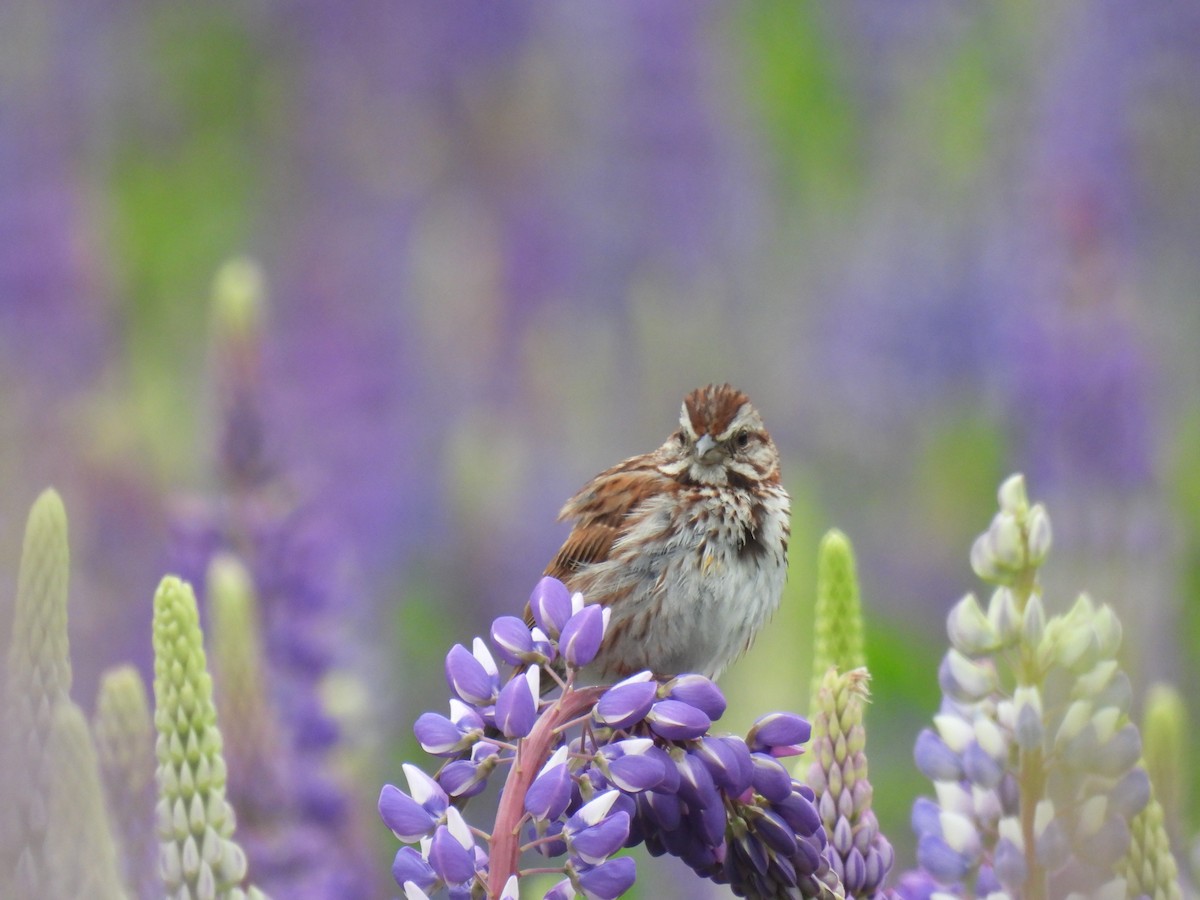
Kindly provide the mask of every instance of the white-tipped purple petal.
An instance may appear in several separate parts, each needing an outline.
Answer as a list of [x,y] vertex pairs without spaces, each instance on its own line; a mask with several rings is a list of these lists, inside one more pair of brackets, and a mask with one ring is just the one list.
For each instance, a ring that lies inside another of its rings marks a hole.
[[448,826],[440,825],[435,832],[428,853],[428,862],[441,879],[451,884],[460,884],[471,878],[475,872],[474,853],[460,842],[451,832]]
[[492,641],[502,659],[513,665],[532,660],[534,652],[534,640],[529,628],[522,619],[512,616],[501,616],[494,620],[491,627],[491,635]]
[[802,837],[808,837],[818,832],[822,825],[821,819],[811,799],[798,791],[794,791],[782,801],[773,804],[774,810],[794,829],[796,834]]
[[580,888],[588,900],[614,900],[630,888],[636,880],[636,864],[632,858],[626,856],[609,860],[594,868],[579,874],[578,879]]
[[536,623],[547,636],[557,638],[571,614],[571,596],[564,584],[557,579],[546,576],[537,583],[530,597],[530,608]]
[[472,742],[456,724],[446,717],[436,713],[426,712],[419,716],[413,727],[414,734],[421,746],[426,752],[436,756],[451,756],[470,746]]
[[1004,774],[1004,770],[1001,765],[976,742],[972,742],[967,748],[962,757],[962,769],[967,778],[975,785],[988,789],[995,788],[999,783]]
[[451,698],[449,702],[450,710],[450,720],[461,729],[465,731],[484,728],[484,722],[482,718],[474,707],[455,698]]
[[727,702],[717,685],[711,680],[699,674],[684,674],[673,679],[666,684],[667,696],[671,699],[682,701],[701,710],[713,721],[718,721],[726,710]]
[[512,874],[506,882],[501,892],[499,900],[519,900],[519,895],[518,880],[516,874]]
[[776,758],[764,753],[753,753],[751,757],[752,767],[752,784],[755,790],[773,804],[786,799],[792,793],[791,778],[784,766]]
[[597,703],[593,715],[598,723],[617,729],[627,728],[644,719],[654,702],[657,690],[657,683],[653,682],[651,673],[647,671],[629,677],[609,688]]
[[922,868],[939,881],[945,883],[951,883],[961,880],[970,868],[968,859],[954,850],[939,835],[932,833],[925,833],[918,839],[917,858]]
[[402,842],[413,843],[430,834],[437,821],[420,803],[391,784],[387,784],[382,788],[378,803],[378,811],[385,824]]
[[445,662],[445,671],[448,685],[460,699],[476,706],[492,703],[496,696],[498,678],[487,670],[477,657],[460,644],[455,644],[448,653]]
[[596,604],[585,606],[573,615],[564,625],[559,640],[559,653],[574,668],[582,668],[591,662],[599,650],[607,624],[609,609]]
[[524,803],[526,811],[538,820],[557,819],[565,811],[570,802],[573,784],[566,761],[567,757],[566,747],[560,747],[530,786],[526,794]]
[[487,776],[493,766],[479,764],[472,760],[456,760],[448,763],[438,772],[437,781],[450,796],[461,798],[475,797],[487,787]]
[[770,811],[764,811],[760,816],[755,818],[753,825],[756,835],[765,843],[778,853],[788,857],[792,856],[796,850],[796,834],[784,820],[777,814]]
[[608,764],[610,781],[624,792],[634,793],[660,786],[665,776],[665,766],[658,757],[650,755],[624,755],[613,760]]
[[669,740],[685,740],[698,738],[707,732],[712,723],[709,717],[702,711],[688,704],[676,700],[666,699],[654,703],[645,718],[654,732]]
[[574,900],[576,893],[569,879],[563,879],[557,883],[548,891],[544,894],[544,900]]
[[914,760],[919,771],[928,778],[935,781],[948,780],[958,780],[962,778],[962,763],[960,757],[950,749],[937,733],[927,727],[919,735],[914,746]]
[[624,811],[618,811],[607,816],[595,824],[576,831],[569,828],[564,831],[571,854],[591,865],[597,865],[601,863],[623,846],[629,834],[630,826],[630,815]]
[[402,766],[409,788],[409,792],[412,798],[436,818],[441,816],[446,810],[449,802],[446,794],[433,778],[415,765],[405,762]]
[[410,880],[405,882],[402,886],[405,892],[405,896],[406,900],[430,900],[429,895],[416,883]]
[[759,718],[750,729],[746,742],[752,751],[770,751],[776,748],[786,748],[797,747],[807,742],[811,734],[811,726],[807,720],[797,714],[780,712],[767,714]]
[[751,767],[749,763],[749,753],[745,745],[738,742],[745,756],[745,765],[734,744],[715,737],[707,736],[701,739],[699,746],[693,751],[707,766],[716,784],[727,791],[732,796],[739,796],[751,785]]
[[568,821],[568,826],[577,829],[596,824],[609,814],[620,795],[619,791],[611,790],[598,795],[578,810]]
[[413,883],[424,891],[432,890],[438,879],[437,875],[419,851],[412,847],[402,847],[395,856],[392,868],[392,873],[397,884],[402,886],[407,882]]
[[514,676],[501,690],[496,702],[495,715],[496,726],[509,738],[519,738],[528,735],[536,720],[538,691],[540,680],[540,671],[538,666],[533,666],[525,672]]

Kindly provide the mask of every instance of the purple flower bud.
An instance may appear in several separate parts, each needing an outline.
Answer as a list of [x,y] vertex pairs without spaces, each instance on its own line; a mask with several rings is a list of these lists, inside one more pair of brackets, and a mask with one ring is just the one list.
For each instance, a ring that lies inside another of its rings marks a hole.
[[457,809],[451,807],[447,813],[447,824],[438,826],[429,847],[427,857],[430,865],[442,880],[452,884],[460,884],[472,878],[475,871],[474,841],[469,830]]
[[564,831],[571,854],[591,865],[598,865],[622,847],[629,834],[630,826],[630,814],[624,811],[619,811],[602,818],[599,822],[576,831],[571,826],[570,819]]
[[571,799],[572,788],[573,784],[566,761],[567,757],[567,747],[560,747],[555,752],[527,791],[525,799],[525,808],[536,820],[557,819],[566,809]]
[[501,658],[514,666],[523,662],[541,662],[536,657],[533,638],[529,628],[522,619],[512,616],[501,616],[494,620],[491,627],[491,638]]
[[856,848],[852,848],[844,858],[842,879],[847,895],[860,896],[866,876],[866,862],[861,852]]
[[799,752],[799,746],[807,742],[811,734],[811,726],[803,717],[790,713],[772,713],[760,717],[751,728],[745,741],[751,750],[770,752],[772,756],[793,755]]
[[1076,843],[1080,860],[1098,867],[1111,865],[1112,861],[1124,857],[1130,845],[1131,839],[1129,828],[1125,821],[1117,816],[1111,814],[1097,832]]
[[402,847],[395,856],[392,868],[392,873],[397,884],[402,886],[407,882],[412,882],[425,891],[431,891],[439,878],[422,854],[412,847]]
[[494,762],[481,764],[471,760],[455,760],[445,765],[437,775],[437,781],[450,796],[460,798],[475,797],[487,787],[487,778],[494,766]]
[[973,741],[965,750],[962,759],[962,769],[967,778],[975,785],[988,789],[997,787],[1005,771],[1000,764],[977,743]]
[[733,796],[741,795],[751,784],[751,768],[749,764],[749,751],[742,742],[737,742],[745,756],[745,766],[734,745],[719,738],[705,736],[693,752],[706,765],[716,784]]
[[635,793],[657,787],[663,782],[666,769],[660,758],[650,755],[623,755],[608,763],[609,779],[620,790],[630,793]]
[[1149,778],[1145,770],[1139,767],[1126,773],[1111,790],[1108,798],[1113,809],[1129,821],[1144,809],[1150,800],[1151,790]]
[[753,818],[753,826],[756,836],[776,852],[789,857],[795,853],[797,840],[795,833],[779,815],[770,811],[763,811]]
[[654,702],[658,685],[653,682],[651,673],[647,671],[631,676],[609,688],[597,703],[593,716],[601,724],[617,729],[627,728],[644,719]]
[[1063,824],[1057,818],[1049,822],[1035,840],[1035,849],[1037,858],[1040,864],[1052,870],[1057,870],[1070,851],[1070,842]]
[[1137,763],[1142,751],[1141,738],[1137,728],[1131,723],[1124,726],[1094,751],[1089,769],[1102,775],[1113,778],[1118,777]]
[[963,878],[969,870],[969,860],[953,849],[937,834],[927,832],[918,839],[917,858],[920,866],[942,883],[952,883]]
[[430,834],[437,820],[420,803],[391,784],[385,784],[381,791],[378,803],[379,814],[387,827],[394,833],[399,840],[409,843],[413,843]]
[[537,845],[536,850],[540,855],[549,858],[561,856],[567,852],[566,842],[560,837],[565,824],[560,820],[549,820],[537,824],[537,828],[530,826],[530,837],[537,836],[548,837],[557,839],[544,842]]
[[650,791],[638,795],[638,808],[640,813],[661,829],[667,831],[672,831],[680,827],[681,813],[680,801],[676,794]]
[[576,893],[570,879],[564,879],[557,883],[548,891],[544,894],[544,900],[574,900]]
[[963,777],[962,764],[959,756],[950,749],[938,734],[931,729],[926,728],[919,734],[914,749],[914,760],[919,771],[929,779],[935,781],[958,781]]
[[921,835],[928,833],[940,834],[940,814],[941,810],[937,803],[928,797],[919,797],[914,803],[911,813],[911,826],[914,833]]
[[562,582],[546,575],[537,583],[530,597],[530,607],[536,623],[550,638],[557,638],[571,615],[571,599],[570,594]]
[[773,808],[800,837],[808,837],[818,832],[821,828],[822,822],[812,801],[799,791],[794,790],[785,800],[773,804]]
[[496,725],[507,737],[514,738],[526,737],[532,729],[537,717],[537,702],[540,690],[540,668],[535,665],[525,671],[512,677],[500,692],[496,702],[495,715]]
[[625,856],[610,860],[579,874],[578,878],[579,886],[587,900],[614,900],[630,888],[636,880],[636,864],[632,858]]
[[711,774],[701,760],[689,753],[675,761],[680,780],[677,793],[689,806],[698,808],[719,799]]
[[460,644],[456,644],[447,655],[445,663],[446,676],[450,687],[460,699],[477,707],[495,701],[498,684],[498,674],[493,665],[490,672],[486,664]]
[[610,610],[597,604],[587,605],[571,616],[562,629],[559,641],[559,653],[574,668],[582,668],[592,661],[599,650],[610,616]]
[[654,703],[646,717],[652,730],[668,740],[685,740],[697,738],[706,733],[711,725],[710,719],[703,711],[677,700],[666,699]]
[[791,778],[784,766],[773,757],[763,753],[755,753],[750,755],[753,767],[752,776],[752,784],[755,790],[770,802],[778,803],[786,799],[792,793]]
[[[726,810],[718,794],[714,791],[712,797],[697,810],[692,808],[693,825],[698,827],[698,832],[706,844],[711,847],[719,846],[725,838],[727,819]],[[698,821],[694,816],[699,811]]]
[[719,720],[727,708],[727,703],[722,693],[714,682],[700,674],[684,674],[673,679],[664,686],[667,697],[686,703],[702,711],[713,721]]
[[429,712],[421,714],[414,725],[413,731],[419,743],[426,752],[436,756],[452,756],[469,747],[482,736],[483,721],[475,716],[479,723],[478,728],[464,729],[448,718],[436,713]]
[[1023,886],[1028,876],[1028,868],[1024,853],[1011,841],[1006,838],[1001,838],[997,843],[993,857],[993,866],[994,872],[1001,884],[1011,891],[1017,890]]

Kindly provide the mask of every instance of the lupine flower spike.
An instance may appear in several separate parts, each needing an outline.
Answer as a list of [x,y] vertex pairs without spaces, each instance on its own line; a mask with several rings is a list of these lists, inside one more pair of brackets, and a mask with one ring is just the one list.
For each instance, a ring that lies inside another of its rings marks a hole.
[[39,496],[31,509],[26,526],[6,673],[3,728],[0,732],[3,758],[0,768],[0,896],[43,897],[46,877],[46,811],[55,774],[49,767],[48,742],[57,706],[68,701],[72,676],[67,629],[67,604],[69,561],[66,512],[58,493],[49,488]]
[[[1026,898],[1125,897],[1129,888],[1120,862],[1131,849],[1131,826],[1150,801],[1150,782],[1139,762],[1142,740],[1129,718],[1131,686],[1116,659],[1122,632],[1113,611],[1082,595],[1065,615],[1047,616],[1037,573],[1050,548],[1050,524],[1044,508],[1028,503],[1023,478],[1014,475],[1000,487],[1000,511],[970,552],[975,573],[996,587],[986,606],[968,594],[949,612],[948,629],[951,645],[938,673],[945,698],[933,729],[921,733],[914,751],[918,767],[934,781],[937,800],[919,799],[912,811],[920,865],[946,896],[967,897],[1005,896]],[[1151,853],[1162,854],[1170,850],[1150,841]],[[1163,872],[1168,865],[1159,860],[1151,867]]]
[[[408,790],[386,784],[378,802],[383,821],[405,845],[396,854],[392,874],[410,899],[445,889],[452,898],[485,892],[490,897],[515,897],[524,874],[557,872],[562,877],[545,896],[612,900],[635,883],[636,863],[618,851],[644,842],[652,855],[669,853],[682,859],[699,875],[731,886],[739,896],[841,897],[840,885],[822,850],[826,842],[810,789],[791,778],[779,758],[797,754],[810,735],[806,720],[781,712],[759,718],[745,738],[712,733],[712,723],[725,713],[725,699],[712,681],[696,674],[660,679],[640,671],[610,687],[577,687],[578,674],[597,654],[609,621],[605,610],[569,593],[560,581],[544,577],[531,595],[532,627],[510,617],[495,620],[491,632],[496,656],[520,667],[503,683],[493,651],[481,640],[452,648],[446,659],[446,678],[453,694],[447,713],[422,714],[413,729],[422,748],[445,761],[433,777],[410,763],[403,766]],[[459,809],[499,770],[505,782],[491,834],[468,826]],[[522,856],[535,851],[548,861],[531,869],[520,867]],[[544,693],[545,681],[562,678],[562,685]]]
[[142,900],[156,900],[163,895],[162,883],[157,874],[157,846],[154,833],[154,732],[145,685],[138,671],[133,666],[123,665],[105,672],[101,682],[93,725],[93,732],[110,818],[118,845],[123,880],[130,896]]
[[225,797],[226,770],[194,595],[189,585],[172,576],[162,580],[154,599],[153,638],[155,657],[155,709],[158,799],[156,811],[160,844],[160,867],[169,900],[247,900],[261,900],[266,896],[256,888],[241,888],[248,867],[245,855],[233,837],[236,817]]

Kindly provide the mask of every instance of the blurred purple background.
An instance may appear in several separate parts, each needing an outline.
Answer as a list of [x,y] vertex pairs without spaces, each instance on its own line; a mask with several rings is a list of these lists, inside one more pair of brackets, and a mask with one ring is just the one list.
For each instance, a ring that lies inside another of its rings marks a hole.
[[[732,381],[753,396],[783,453],[797,518],[789,614],[763,642],[804,656],[815,541],[828,526],[845,529],[858,549],[876,671],[873,769],[884,822],[904,854],[910,740],[933,706],[941,616],[974,582],[965,556],[1005,473],[1022,470],[1055,521],[1056,549],[1046,576],[1053,607],[1086,588],[1124,617],[1127,663],[1139,691],[1158,677],[1195,685],[1200,554],[1200,7],[1166,1],[966,5],[938,0],[539,3],[441,2],[143,2],[139,0],[13,0],[0,8],[0,573],[11,597],[25,511],[45,483],[60,487],[72,519],[74,694],[89,706],[99,671],[122,658],[148,665],[150,595],[165,566],[181,567],[180,523],[222,504],[220,367],[207,324],[214,273],[231,256],[254,257],[268,284],[258,406],[266,455],[315,529],[300,543],[329,569],[315,616],[329,637],[313,679],[343,674],[360,687],[326,701],[343,726],[338,759],[367,818],[380,780],[395,779],[416,713],[444,701],[440,654],[520,605],[566,531],[554,521],[559,504],[598,469],[663,441],[687,390],[710,381]],[[759,688],[776,663],[761,650],[730,675],[749,703],[805,703],[807,672],[788,690]],[[387,880],[387,836],[378,836],[378,879]]]

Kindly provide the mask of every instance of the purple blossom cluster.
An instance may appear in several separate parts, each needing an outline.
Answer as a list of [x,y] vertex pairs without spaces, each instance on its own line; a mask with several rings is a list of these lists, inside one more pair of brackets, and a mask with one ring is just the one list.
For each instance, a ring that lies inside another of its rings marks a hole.
[[[692,673],[662,679],[641,671],[612,686],[578,686],[578,681],[600,648],[609,614],[548,576],[540,581],[530,597],[531,625],[510,615],[496,619],[490,632],[496,657],[515,668],[504,682],[494,655],[482,639],[452,648],[446,658],[446,676],[453,695],[448,716],[427,712],[418,719],[413,729],[424,750],[445,760],[434,776],[405,763],[408,792],[385,784],[378,807],[385,824],[406,844],[396,855],[392,873],[411,899],[445,888],[450,897],[465,897],[484,888],[489,896],[515,897],[521,876],[556,872],[563,876],[545,896],[564,899],[578,893],[594,900],[612,900],[630,887],[636,879],[635,861],[617,852],[643,843],[652,855],[674,854],[701,876],[730,886],[740,896],[840,897],[840,884],[823,853],[827,840],[809,788],[794,780],[779,759],[799,754],[810,735],[809,722],[791,713],[774,713],[760,717],[744,738],[710,733],[727,703],[713,681]],[[501,768],[506,780],[491,834],[468,826],[459,809]],[[559,862],[520,869],[520,858],[528,851]]]

